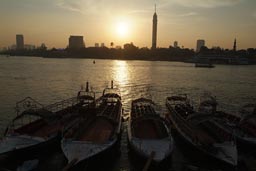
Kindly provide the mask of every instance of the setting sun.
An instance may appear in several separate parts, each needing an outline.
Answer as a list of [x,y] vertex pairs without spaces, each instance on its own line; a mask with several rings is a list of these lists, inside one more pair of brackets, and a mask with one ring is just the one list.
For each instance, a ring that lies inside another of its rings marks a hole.
[[127,36],[128,35],[129,27],[128,23],[124,22],[119,22],[116,27],[116,29],[118,36],[123,37]]

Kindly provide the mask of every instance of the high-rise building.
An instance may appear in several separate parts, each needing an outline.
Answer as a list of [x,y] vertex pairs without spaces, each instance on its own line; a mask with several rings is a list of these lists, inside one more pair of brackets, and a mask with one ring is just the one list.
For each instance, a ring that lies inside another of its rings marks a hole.
[[99,48],[97,47],[99,47],[99,43],[95,43],[95,47]]
[[105,47],[105,44],[103,43],[101,43],[101,47]]
[[156,4],[155,7],[155,12],[153,16],[153,22],[152,37],[152,49],[156,49],[157,45],[157,19],[156,8]]
[[235,52],[237,47],[236,43],[236,39],[234,40],[233,51]]
[[201,40],[197,40],[197,43],[196,52],[200,52],[201,47],[204,46],[205,46],[205,40],[199,39]]
[[71,49],[75,49],[84,48],[85,46],[83,38],[83,36],[70,36],[69,39],[69,48]]
[[174,41],[174,48],[178,48],[178,42],[176,41]]
[[19,34],[17,34],[16,37],[16,48],[17,50],[21,50],[24,49],[24,39],[23,35]]

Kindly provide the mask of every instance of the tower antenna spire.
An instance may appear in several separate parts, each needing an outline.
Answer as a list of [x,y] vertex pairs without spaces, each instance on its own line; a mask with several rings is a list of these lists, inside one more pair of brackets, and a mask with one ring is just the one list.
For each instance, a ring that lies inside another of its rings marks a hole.
[[155,4],[155,14],[156,12],[156,2]]

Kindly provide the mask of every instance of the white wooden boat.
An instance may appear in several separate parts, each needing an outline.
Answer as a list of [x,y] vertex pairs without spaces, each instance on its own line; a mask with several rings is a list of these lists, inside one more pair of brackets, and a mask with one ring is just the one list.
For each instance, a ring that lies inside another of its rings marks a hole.
[[132,101],[131,111],[131,115],[128,122],[128,139],[131,149],[136,154],[141,158],[148,159],[154,152],[153,162],[158,163],[162,162],[165,159],[170,156],[173,149],[173,140],[171,136],[170,131],[166,124],[165,125],[164,119],[160,117],[159,113],[156,112],[155,105],[152,100],[144,98],[140,98]]

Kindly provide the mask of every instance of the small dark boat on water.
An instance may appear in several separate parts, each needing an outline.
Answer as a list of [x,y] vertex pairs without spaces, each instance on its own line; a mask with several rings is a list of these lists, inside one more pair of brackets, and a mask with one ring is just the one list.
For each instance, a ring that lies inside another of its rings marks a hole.
[[198,58],[197,56],[197,60],[195,62],[195,67],[210,68],[214,68],[215,67],[212,63],[210,59],[209,61],[206,57],[206,59],[202,58]]
[[131,115],[129,119],[128,126],[128,139],[131,150],[141,158],[147,160],[152,157],[152,161],[157,164],[161,162],[165,159],[170,156],[173,149],[173,140],[171,136],[170,131],[165,123],[164,119],[160,117],[160,114],[156,110],[156,106],[152,100],[144,98],[140,98],[132,101],[131,111]]
[[223,130],[218,128],[218,126],[214,120],[214,116],[210,113],[195,111],[193,107],[190,103],[186,95],[177,95],[173,96],[167,97],[166,101],[166,105],[170,113],[166,116],[167,120],[171,122],[176,129],[178,133],[183,139],[186,143],[190,145],[195,149],[203,154],[208,157],[227,164],[231,166],[236,166],[237,164],[238,156],[237,151],[237,147],[235,141],[233,137],[228,135],[228,133]]
[[215,66],[211,63],[195,63],[195,67],[208,68],[214,68]]
[[63,138],[61,146],[64,153],[69,162],[76,166],[82,165],[87,161],[95,159],[97,157],[104,156],[107,154],[111,154],[120,141],[121,136],[122,112],[122,106],[120,93],[117,88],[113,88],[113,81],[111,88],[104,89],[103,94],[100,98],[96,100],[96,106],[95,111],[91,111],[91,114],[86,114],[80,121],[75,123],[68,128],[67,128]]

